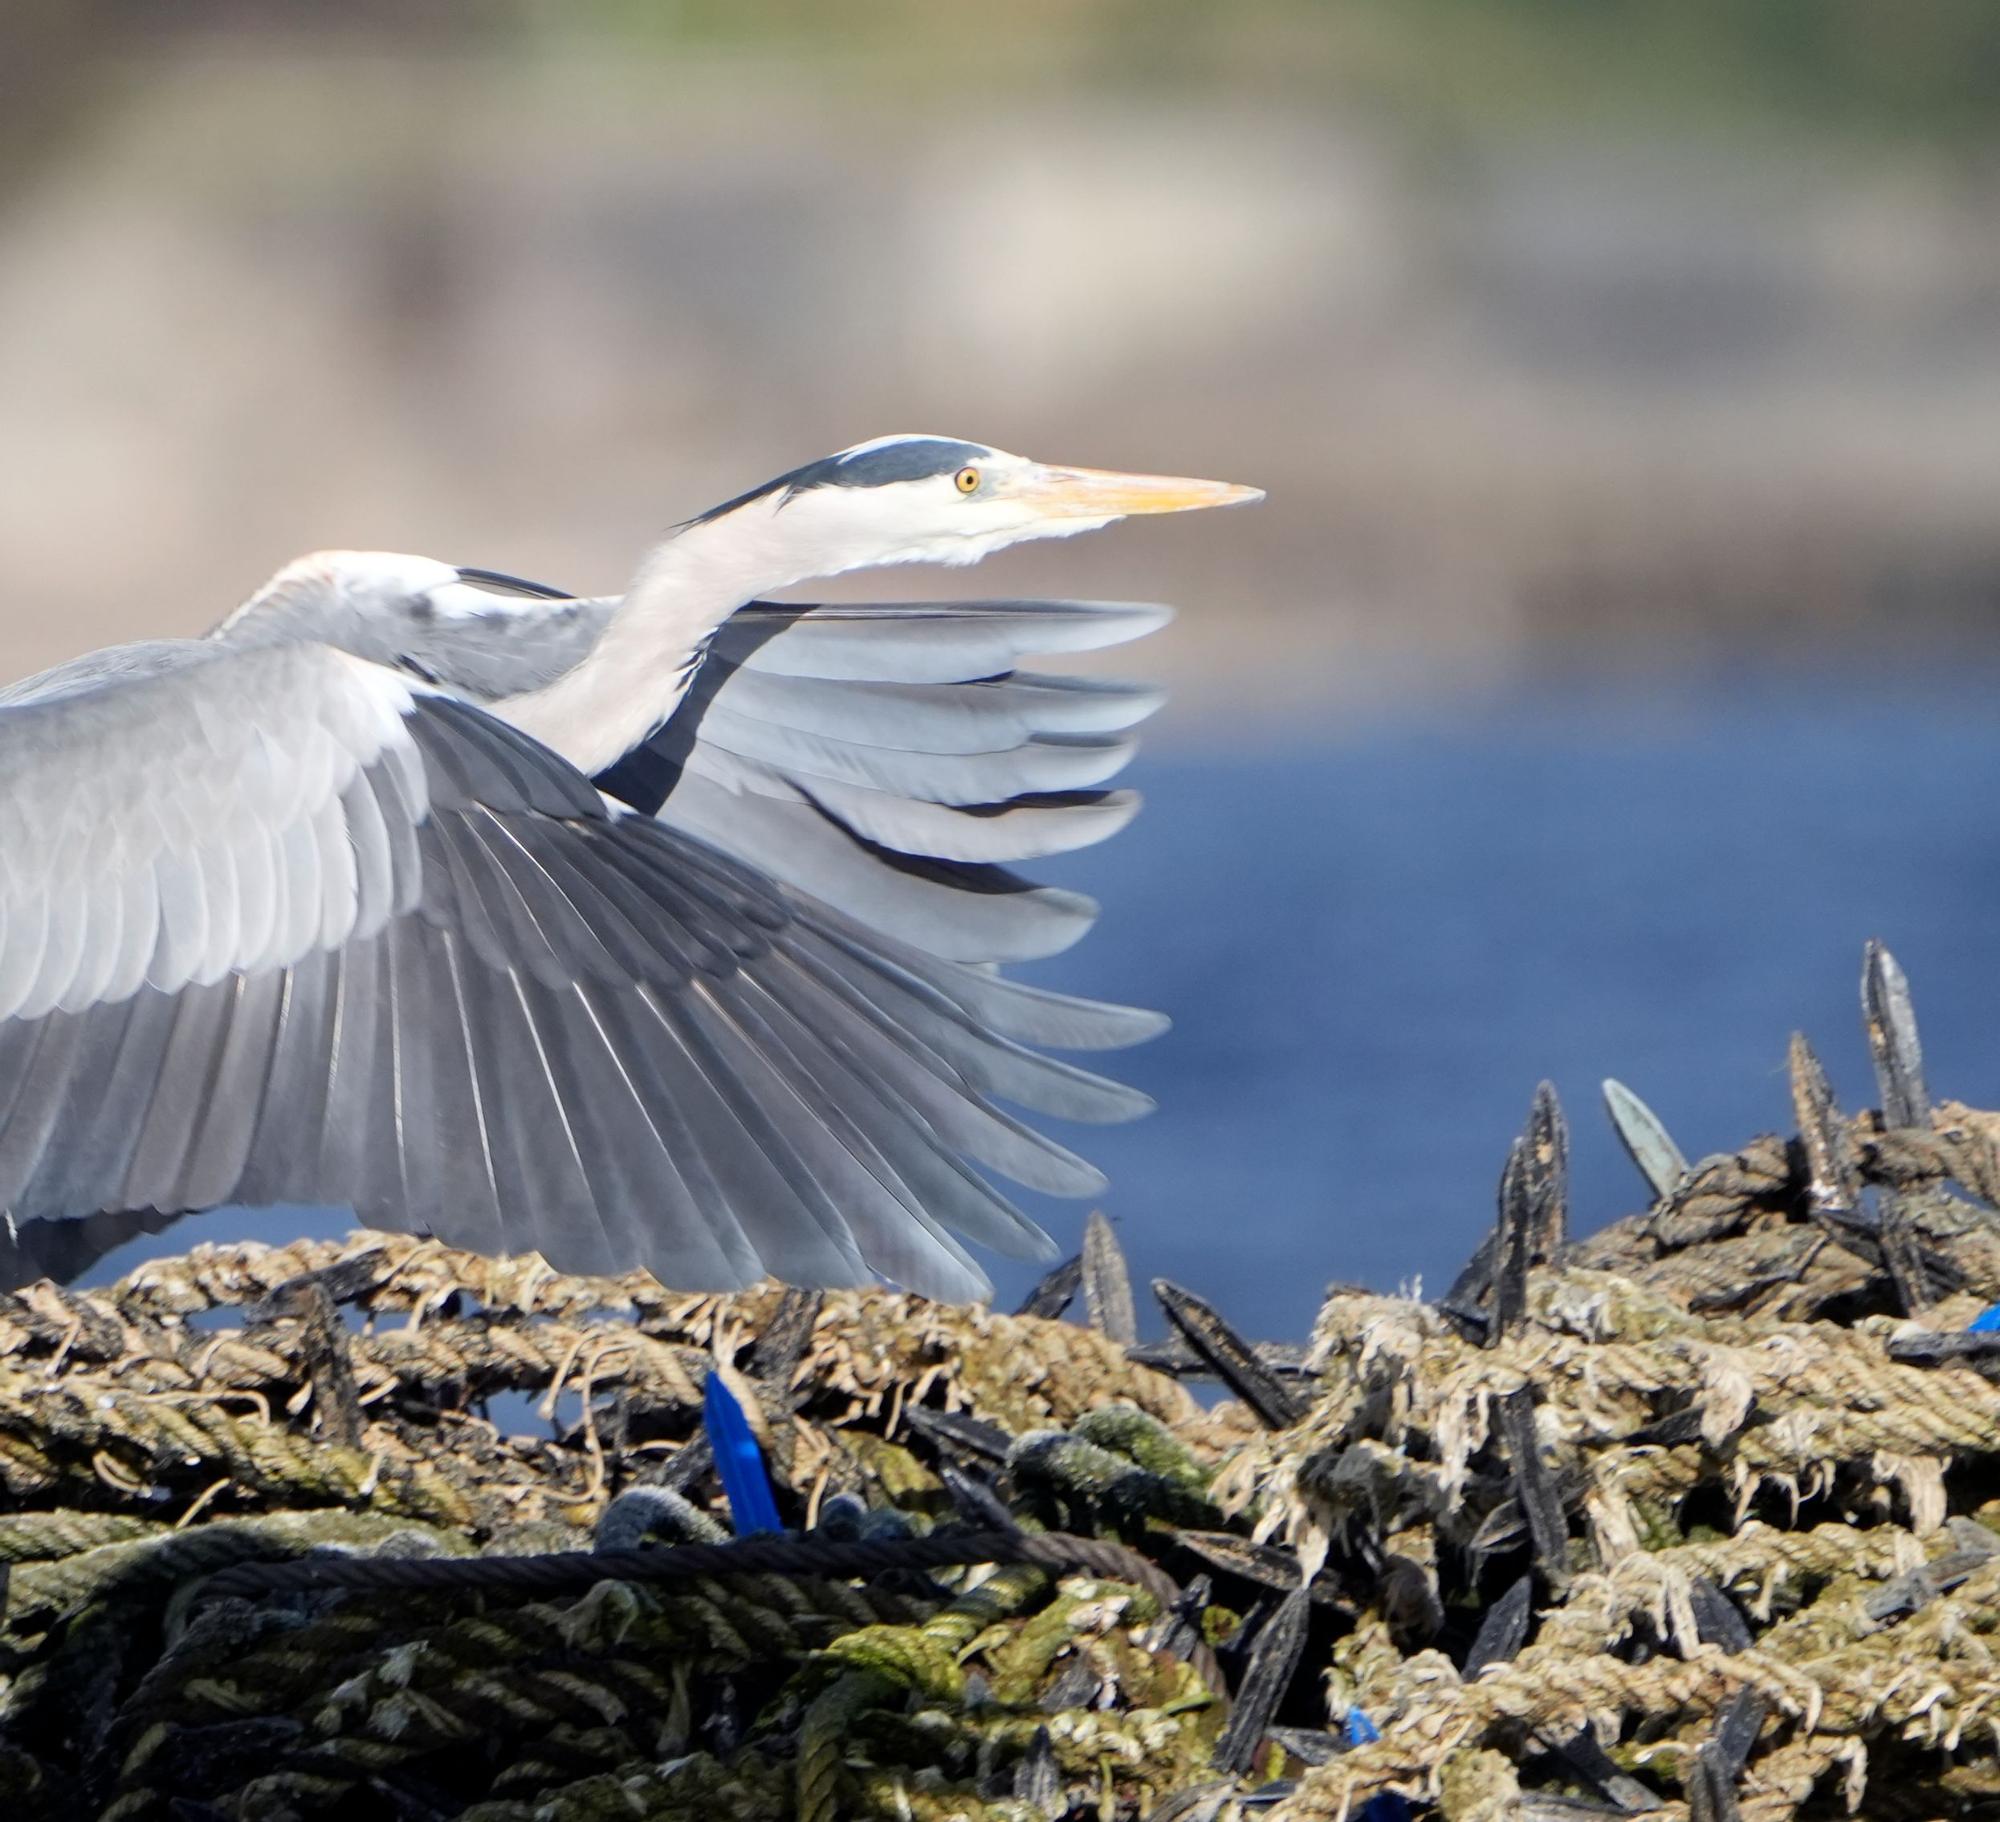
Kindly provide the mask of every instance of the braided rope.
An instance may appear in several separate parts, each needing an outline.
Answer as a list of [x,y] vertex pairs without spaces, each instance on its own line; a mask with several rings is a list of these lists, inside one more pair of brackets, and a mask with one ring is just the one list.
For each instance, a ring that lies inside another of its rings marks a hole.
[[[1277,1813],[1332,1818],[1395,1788],[1482,1822],[1536,1805],[1564,1748],[1587,1728],[1671,1818],[1704,1813],[1700,1767],[1747,1690],[1767,1709],[1735,1802],[1748,1822],[1838,1801],[1889,1817],[2000,1798],[1987,1747],[2000,1726],[1996,1457],[2000,1388],[1944,1338],[2000,1293],[2000,1221],[1945,1187],[2000,1191],[2000,1118],[1942,1104],[1927,1129],[1840,1118],[1817,1090],[1796,1142],[1771,1137],[1697,1164],[1656,1208],[1536,1269],[1517,1320],[1485,1348],[1417,1302],[1336,1295],[1321,1316],[1310,1411],[1277,1433],[1192,1407],[1097,1334],[882,1295],[832,1294],[786,1331],[774,1292],[708,1299],[476,1259],[413,1241],[212,1249],[147,1268],[110,1296],[39,1288],[0,1300],[0,1495],[67,1508],[0,1521],[12,1582],[0,1666],[0,1808],[138,1819],[191,1790],[240,1815],[469,1800],[472,1822],[564,1815],[1011,1817],[1094,1789],[1132,1816],[1209,1785],[1222,1679],[1191,1624],[1168,1574],[1125,1545],[1070,1534],[1103,1527],[1178,1565],[1175,1525],[1237,1537],[1219,1564],[1203,1625],[1229,1641],[1252,1777],[1276,1775],[1276,1700],[1362,1707],[1382,1739],[1305,1772]],[[783,1481],[811,1515],[836,1493],[862,1500],[823,1531],[615,1551],[575,1550],[610,1490],[655,1477],[701,1498],[692,1398],[715,1355],[757,1379]],[[501,1387],[580,1393],[599,1434],[502,1435],[477,1403]],[[893,1535],[914,1516],[987,1510],[957,1477],[1001,1463],[1003,1496],[1061,1529]],[[1317,1616],[1294,1675],[1274,1600],[1324,1568],[1292,1610]],[[371,1327],[314,1337],[301,1297],[353,1299]],[[1907,1254],[1891,1261],[1862,1189],[1887,1189]],[[195,1330],[189,1312],[250,1299],[242,1331]],[[230,1516],[275,1503],[313,1508],[289,1531]],[[1522,1461],[1533,1455],[1546,1499],[1533,1553]],[[990,1563],[954,1600],[924,1572]],[[1532,1434],[1495,1419],[1525,1388],[1534,1396]],[[1077,1570],[1138,1589],[1051,1584]]]
[[1180,1598],[1181,1588],[1163,1570],[1122,1544],[1061,1533],[986,1532],[844,1541],[805,1535],[755,1534],[721,1543],[689,1543],[670,1548],[443,1559],[309,1555],[286,1562],[239,1563],[217,1572],[202,1585],[201,1597],[261,1599],[276,1595],[328,1591],[427,1593],[519,1592],[546,1595],[580,1593],[606,1580],[665,1583],[747,1574],[830,1578],[871,1576],[895,1570],[986,1564],[1029,1564],[1060,1573],[1081,1571],[1141,1587],[1166,1607]]

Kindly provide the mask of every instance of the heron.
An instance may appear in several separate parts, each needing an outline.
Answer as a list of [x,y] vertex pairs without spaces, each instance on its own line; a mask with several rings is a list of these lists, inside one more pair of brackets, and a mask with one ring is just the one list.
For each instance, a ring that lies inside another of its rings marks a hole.
[[967,1243],[1034,1258],[1053,1245],[988,1179],[1071,1196],[1103,1187],[1093,1167],[996,1103],[1082,1120],[1128,1117],[1145,1099],[1040,1049],[1111,1047],[1150,1034],[1158,1020],[1010,981],[992,965],[1060,947],[1088,922],[1089,907],[1017,880],[998,863],[1107,834],[1131,806],[1083,781],[1117,768],[1113,722],[1144,699],[1067,679],[1019,681],[1020,652],[1131,636],[1130,614],[1063,604],[848,610],[763,605],[770,591],[867,565],[970,562],[1017,541],[1261,497],[1231,484],[1048,466],[962,439],[897,435],[798,468],[676,527],[617,600],[581,600],[423,558],[347,553],[292,564],[207,638],[113,647],[0,692],[0,1210],[46,1227],[242,1204],[323,1203],[487,1254],[534,1252],[568,1272],[647,1271],[681,1289],[889,1282],[940,1300],[991,1294]]

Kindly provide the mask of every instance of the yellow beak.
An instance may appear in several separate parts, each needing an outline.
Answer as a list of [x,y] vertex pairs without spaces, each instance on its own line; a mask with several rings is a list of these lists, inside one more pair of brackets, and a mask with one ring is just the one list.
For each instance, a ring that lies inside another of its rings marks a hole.
[[1014,485],[1016,494],[1050,516],[1100,519],[1132,515],[1171,513],[1257,502],[1265,497],[1262,489],[1195,478],[1134,474],[1075,467],[1038,466]]

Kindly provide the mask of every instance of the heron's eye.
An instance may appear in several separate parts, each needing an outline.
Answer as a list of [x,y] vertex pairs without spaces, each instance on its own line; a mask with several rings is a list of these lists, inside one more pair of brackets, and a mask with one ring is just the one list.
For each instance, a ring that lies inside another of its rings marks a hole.
[[969,495],[977,491],[981,484],[981,472],[977,467],[969,465],[958,470],[955,477],[955,484],[961,495]]

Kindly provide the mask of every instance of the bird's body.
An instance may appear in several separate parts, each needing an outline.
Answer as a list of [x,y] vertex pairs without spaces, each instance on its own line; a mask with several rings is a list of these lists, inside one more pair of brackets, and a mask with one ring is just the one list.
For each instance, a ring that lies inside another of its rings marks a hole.
[[[650,1269],[685,1288],[890,1279],[937,1296],[979,1295],[986,1281],[954,1235],[1031,1254],[1048,1243],[972,1165],[1063,1195],[1096,1190],[1094,1170],[994,1105],[996,1099],[1074,1119],[1128,1117],[1144,1099],[1029,1047],[1130,1043],[1156,1020],[1019,986],[978,965],[1052,950],[1081,931],[1091,908],[1003,873],[1001,863],[1097,838],[1130,811],[1098,786],[1123,762],[1122,729],[1151,706],[1142,691],[1022,676],[1019,655],[1128,638],[1158,616],[1061,604],[839,609],[749,606],[766,589],[861,563],[947,557],[1042,532],[1002,477],[1066,475],[944,439],[890,439],[787,477],[681,528],[618,602],[515,595],[427,559],[330,556],[294,564],[209,638],[97,653],[0,695],[0,1204],[17,1223],[246,1203],[329,1202],[487,1252],[538,1250],[565,1270]],[[966,508],[990,474],[998,514]]]

